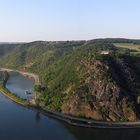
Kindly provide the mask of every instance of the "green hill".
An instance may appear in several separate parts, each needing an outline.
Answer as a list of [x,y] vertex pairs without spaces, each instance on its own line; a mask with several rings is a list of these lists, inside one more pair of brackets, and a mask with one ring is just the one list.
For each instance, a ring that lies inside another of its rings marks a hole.
[[1,67],[5,67],[19,69],[33,72],[38,74],[42,82],[41,94],[38,100],[39,104],[47,108],[59,111],[71,115],[90,118],[98,120],[119,121],[134,121],[139,120],[139,101],[138,101],[140,93],[140,69],[139,56],[131,54],[129,49],[115,47],[112,43],[139,43],[139,40],[115,39],[97,39],[99,40],[81,41],[71,41],[51,42],[47,42],[39,41],[30,43],[20,44],[6,44],[4,46],[0,45],[0,53],[3,49],[3,52],[0,56],[0,63]]

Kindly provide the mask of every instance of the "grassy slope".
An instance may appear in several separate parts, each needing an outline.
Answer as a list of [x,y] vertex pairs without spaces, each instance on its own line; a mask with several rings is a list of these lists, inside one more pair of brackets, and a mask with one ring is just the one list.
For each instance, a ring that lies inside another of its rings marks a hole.
[[130,49],[131,53],[131,54],[135,55],[140,54],[140,44],[128,43],[114,43],[115,46],[121,48],[125,48]]

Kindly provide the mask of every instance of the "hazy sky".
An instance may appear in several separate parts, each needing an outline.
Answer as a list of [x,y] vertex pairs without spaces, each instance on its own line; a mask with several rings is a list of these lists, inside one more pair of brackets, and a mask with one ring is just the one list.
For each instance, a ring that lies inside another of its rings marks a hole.
[[87,39],[113,37],[136,38],[140,38],[140,0],[0,0],[0,42],[4,42],[11,41],[9,42],[23,41],[46,40],[72,40]]

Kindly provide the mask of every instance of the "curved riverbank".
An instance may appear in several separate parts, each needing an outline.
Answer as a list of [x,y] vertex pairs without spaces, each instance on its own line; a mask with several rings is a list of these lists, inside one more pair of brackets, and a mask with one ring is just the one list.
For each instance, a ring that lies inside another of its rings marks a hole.
[[0,68],[0,71],[13,72],[17,72],[23,75],[24,76],[26,76],[30,78],[34,79],[35,83],[35,85],[41,85],[41,81],[39,80],[39,76],[36,74],[28,72],[18,70],[6,68]]
[[[6,78],[3,82],[3,83],[0,84],[0,91],[3,95],[7,97],[11,100],[18,104],[24,106],[28,106],[32,104],[26,99],[21,98],[21,97],[11,92],[6,86],[7,82],[9,79],[10,75],[8,73],[11,71],[6,71],[7,73]],[[0,69],[1,72],[3,70],[1,69]]]
[[13,101],[23,106],[28,106],[31,104],[26,100],[25,100],[10,92],[6,87],[2,86],[0,86],[0,92],[7,97]]
[[39,107],[34,105],[30,103],[26,100],[24,100],[15,95],[4,86],[5,87],[1,87],[0,90],[2,93],[13,101],[21,105],[29,108],[32,109],[38,110],[39,112],[56,119],[64,121],[72,125],[84,127],[95,128],[140,128],[140,122],[109,122],[99,121],[88,119],[80,118],[72,116],[67,115],[62,113],[53,111],[46,108],[47,107],[41,106]]

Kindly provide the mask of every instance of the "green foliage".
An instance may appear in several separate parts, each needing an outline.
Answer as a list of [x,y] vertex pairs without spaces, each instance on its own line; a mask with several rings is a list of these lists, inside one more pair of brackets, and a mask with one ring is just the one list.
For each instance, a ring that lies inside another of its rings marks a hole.
[[6,72],[0,72],[0,85],[4,85],[7,81],[9,77],[9,74]]
[[115,54],[116,57],[121,57],[125,55],[130,55],[130,50],[129,49],[125,49],[121,48],[117,50]]
[[[46,106],[52,109],[60,111],[64,100],[75,94],[77,90],[81,87],[83,87],[81,90],[86,93],[88,92],[88,88],[81,84],[79,72],[82,64],[81,61],[86,60],[87,62],[91,62],[95,60],[100,60],[104,62],[108,59],[108,60],[113,56],[119,56],[125,55],[129,53],[129,51],[125,49],[121,49],[117,48],[108,41],[103,41],[96,40],[92,41],[79,41],[45,42],[35,42],[24,44],[17,44],[8,52],[7,46],[3,51],[3,55],[0,56],[0,65],[3,67],[7,67],[11,68],[20,69],[33,72],[38,74],[40,78],[42,83],[42,88],[35,85],[34,89],[38,92],[42,92],[40,97],[39,102],[41,102]],[[101,52],[106,50],[112,53],[106,56],[102,55],[101,56]],[[96,98],[88,95],[87,100],[96,102]],[[66,92],[66,89],[71,86],[73,87],[70,90]],[[0,51],[1,53],[1,46]],[[8,47],[9,49],[9,44]]]
[[86,117],[85,113],[81,112],[79,112],[78,114],[77,112],[77,117],[84,118]]
[[34,91],[37,92],[41,92],[41,85],[34,85]]
[[129,108],[134,109],[135,107],[134,102],[128,102],[127,104]]

